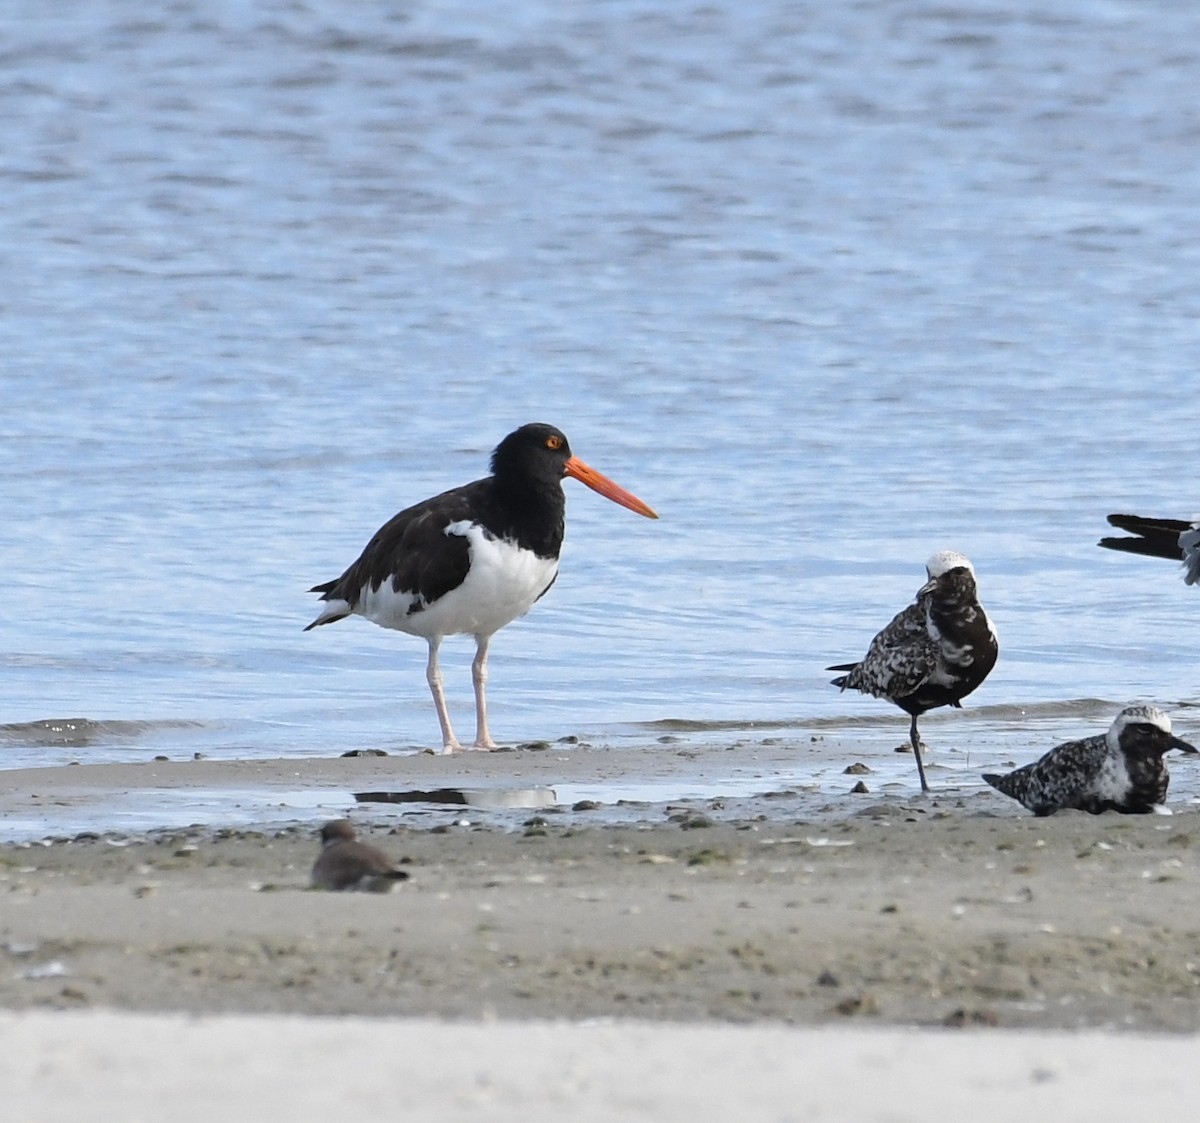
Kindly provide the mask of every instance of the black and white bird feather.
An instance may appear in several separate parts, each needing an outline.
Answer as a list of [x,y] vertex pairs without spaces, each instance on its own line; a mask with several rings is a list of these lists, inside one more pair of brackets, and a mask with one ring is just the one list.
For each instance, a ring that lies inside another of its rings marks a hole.
[[486,703],[487,657],[492,634],[529,610],[556,580],[565,525],[564,477],[573,477],[607,498],[651,519],[658,515],[642,501],[573,455],[563,432],[547,424],[528,424],[507,435],[493,452],[490,476],[448,491],[399,512],[375,533],[361,554],[340,577],[310,589],[324,602],[320,613],[305,631],[358,614],[378,625],[424,638],[428,645],[427,679],[440,723],[444,753],[460,748],[449,719],[438,656],[440,644],[446,635],[471,634],[477,642],[472,671],[476,708],[476,749],[496,748],[488,727]]
[[1174,748],[1186,753],[1197,753],[1197,748],[1173,735],[1168,715],[1154,705],[1129,706],[1118,714],[1107,733],[1059,745],[1035,762],[1004,775],[986,774],[981,777],[995,789],[1016,800],[1037,816],[1048,816],[1062,809],[1073,808],[1096,814],[1109,810],[1133,814],[1162,812],[1170,780],[1163,754]]
[[1102,537],[1098,544],[1109,549],[1146,556],[1183,561],[1183,580],[1189,585],[1200,584],[1200,519],[1191,521],[1145,517],[1125,514],[1110,514],[1107,520],[1113,527],[1130,532],[1135,537]]
[[378,848],[358,840],[352,823],[344,818],[324,823],[320,833],[322,848],[311,871],[311,882],[315,888],[333,891],[356,890],[374,892],[388,892],[395,883],[409,878],[408,872],[400,868]]
[[911,716],[910,740],[917,764],[922,792],[929,791],[922,762],[918,720],[921,714],[941,706],[961,707],[961,701],[981,684],[993,668],[998,656],[998,638],[978,598],[975,570],[966,556],[954,551],[935,552],[926,565],[928,581],[918,590],[915,600],[874,637],[864,658],[860,662],[832,666],[827,669],[847,672],[831,682],[843,690],[854,689],[891,701]]

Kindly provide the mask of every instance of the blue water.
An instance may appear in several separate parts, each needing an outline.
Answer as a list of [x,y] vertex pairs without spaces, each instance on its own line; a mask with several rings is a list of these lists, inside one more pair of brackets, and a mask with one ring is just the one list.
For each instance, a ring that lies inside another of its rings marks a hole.
[[[305,588],[338,575],[380,523],[404,505],[482,474],[492,445],[522,421],[558,423],[580,455],[658,508],[661,522],[642,520],[569,482],[569,537],[555,590],[493,643],[490,716],[498,739],[648,740],[664,718],[796,728],[844,715],[907,723],[883,702],[837,694],[822,668],[855,657],[921,584],[925,557],[946,546],[971,555],[1002,642],[999,667],[967,705],[985,708],[1155,698],[1196,730],[1195,619],[1200,601],[1171,565],[1097,550],[1108,511],[1184,516],[1194,513],[1200,250],[1200,9],[1155,2],[795,4],[765,0],[666,6],[646,0],[350,5],[330,0],[257,4],[82,2],[34,5],[6,23],[0,54],[0,486],[6,607],[0,629],[0,723],[83,717],[102,724],[68,748],[20,727],[0,733],[4,766],[203,753],[213,757],[329,754],[371,745],[400,750],[437,741],[421,642],[355,620],[304,635],[315,608]],[[451,707],[462,735],[470,735],[469,640],[443,648]]]

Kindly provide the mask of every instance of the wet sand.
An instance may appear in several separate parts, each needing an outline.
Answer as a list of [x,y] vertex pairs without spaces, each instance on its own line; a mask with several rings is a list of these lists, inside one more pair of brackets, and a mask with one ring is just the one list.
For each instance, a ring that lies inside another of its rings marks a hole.
[[[1200,903],[1194,857],[1200,842],[1200,811],[1186,802],[1171,817],[1063,814],[1037,821],[988,788],[959,786],[931,771],[942,790],[924,799],[863,777],[877,791],[852,795],[853,774],[815,791],[764,788],[750,796],[526,809],[354,803],[348,792],[375,789],[586,785],[630,765],[626,752],[580,751],[243,763],[193,762],[63,768],[0,773],[0,818],[9,819],[36,802],[46,820],[147,795],[185,801],[188,791],[278,790],[292,822],[62,836],[0,846],[0,1008],[355,1015],[509,1020],[618,1018],[676,1022],[1191,1031],[1200,1026]],[[320,818],[295,814],[283,794],[327,791],[331,813],[350,809],[363,837],[407,863],[412,877],[388,895],[328,894],[306,888]],[[785,745],[747,756],[718,750],[646,751],[664,780],[738,769],[774,774]]]

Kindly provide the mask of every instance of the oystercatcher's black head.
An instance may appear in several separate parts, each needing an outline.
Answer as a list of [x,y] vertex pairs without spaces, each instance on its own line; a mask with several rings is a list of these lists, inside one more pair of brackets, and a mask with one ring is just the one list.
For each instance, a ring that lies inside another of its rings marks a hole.
[[534,490],[552,484],[560,484],[564,476],[570,476],[613,501],[649,518],[658,518],[657,514],[645,503],[573,455],[566,437],[559,429],[544,423],[530,423],[507,435],[492,453],[491,466],[493,475],[502,485]]

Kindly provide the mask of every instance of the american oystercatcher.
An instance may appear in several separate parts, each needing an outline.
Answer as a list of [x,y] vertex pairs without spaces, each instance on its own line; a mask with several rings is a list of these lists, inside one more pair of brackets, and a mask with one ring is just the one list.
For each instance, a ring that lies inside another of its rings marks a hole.
[[332,891],[361,890],[373,892],[388,892],[395,882],[409,879],[408,872],[399,868],[378,848],[358,840],[352,823],[345,818],[327,822],[320,831],[322,849],[312,868],[311,881],[314,887]]
[[1138,537],[1103,537],[1097,545],[1115,550],[1153,557],[1182,560],[1184,564],[1183,579],[1189,585],[1200,583],[1200,521],[1150,518],[1133,515],[1111,514],[1107,520],[1112,526],[1130,532]]
[[996,634],[977,596],[975,572],[970,560],[958,552],[944,551],[934,554],[926,565],[928,580],[917,592],[915,601],[896,616],[873,640],[861,662],[831,666],[826,669],[849,672],[831,681],[841,689],[854,689],[890,700],[911,716],[910,741],[916,759],[922,792],[929,792],[922,760],[917,717],[931,709],[948,705],[961,709],[959,701],[979,686],[994,667],[999,652]]
[[613,501],[651,519],[659,516],[645,503],[575,457],[563,432],[547,424],[527,424],[506,436],[492,454],[490,476],[443,493],[398,513],[376,532],[358,559],[337,579],[312,588],[326,604],[307,630],[357,614],[383,627],[424,637],[428,644],[427,677],[441,726],[444,753],[459,749],[446,706],[438,657],[440,643],[447,634],[471,634],[477,642],[472,671],[476,709],[476,749],[497,748],[489,732],[486,707],[487,655],[492,634],[526,612],[555,582],[564,533],[565,501],[561,481],[568,475]]
[[1108,810],[1138,814],[1154,812],[1163,806],[1170,781],[1163,754],[1172,749],[1194,754],[1199,750],[1172,734],[1169,717],[1156,706],[1130,706],[1119,713],[1106,734],[1065,743],[1052,749],[1036,762],[1004,775],[986,774],[981,778],[1002,793],[1014,799],[1038,816],[1047,816],[1066,807],[1098,814]]

